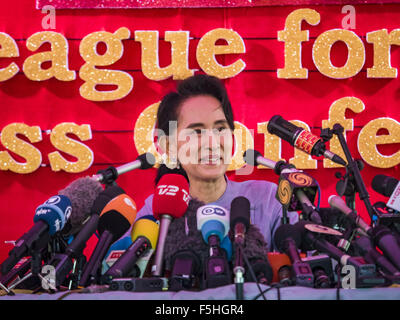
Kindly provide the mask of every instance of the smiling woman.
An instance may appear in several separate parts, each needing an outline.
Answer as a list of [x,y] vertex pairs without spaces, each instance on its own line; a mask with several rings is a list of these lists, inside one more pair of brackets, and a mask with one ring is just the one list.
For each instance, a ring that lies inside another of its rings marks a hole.
[[[184,216],[173,220],[170,225],[164,247],[165,271],[172,271],[174,255],[183,250],[190,250],[204,262],[209,255],[208,245],[203,239],[197,223],[197,210],[204,205],[213,205],[224,208],[229,215],[232,201],[237,197],[246,197],[250,203],[250,220],[251,224],[246,234],[246,240],[244,250],[251,263],[257,264],[261,261],[268,267],[267,252],[275,247],[272,241],[274,232],[281,222],[282,207],[275,197],[277,188],[275,184],[265,181],[250,180],[242,182],[237,182],[229,180],[226,175],[227,169],[231,161],[233,150],[233,140],[234,120],[232,108],[224,85],[217,77],[199,74],[188,78],[179,83],[177,90],[166,95],[162,100],[158,109],[156,126],[157,130],[157,144],[164,163],[159,167],[156,179],[156,185],[164,174],[177,173],[184,175],[188,181],[190,198],[189,206]],[[150,195],[136,217],[153,214],[153,195]],[[227,229],[220,244],[225,243],[224,249],[229,249],[230,243]],[[228,246],[223,240],[228,240]],[[264,275],[269,272],[265,270]]]
[[224,176],[231,159],[233,144],[233,132],[234,128],[232,108],[225,89],[220,81],[215,77],[204,75],[197,75],[182,82],[178,88],[178,92],[168,94],[162,101],[158,110],[157,120],[157,127],[161,130],[158,143],[168,168],[182,167],[190,182],[190,191],[193,196],[206,203],[215,201],[222,195],[226,188],[226,182]]

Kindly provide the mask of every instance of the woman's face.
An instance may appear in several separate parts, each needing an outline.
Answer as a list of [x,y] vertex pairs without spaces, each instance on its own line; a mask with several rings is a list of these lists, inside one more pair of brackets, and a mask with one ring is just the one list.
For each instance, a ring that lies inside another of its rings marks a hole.
[[189,178],[194,178],[202,180],[214,180],[223,177],[231,161],[233,142],[233,135],[222,109],[220,102],[212,96],[205,95],[192,97],[188,99],[180,106],[177,124],[176,138],[177,152],[177,157],[181,165],[188,175]]

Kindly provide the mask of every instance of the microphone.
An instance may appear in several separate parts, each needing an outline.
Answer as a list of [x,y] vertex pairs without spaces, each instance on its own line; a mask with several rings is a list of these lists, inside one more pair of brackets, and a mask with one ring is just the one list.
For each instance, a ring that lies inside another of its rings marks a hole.
[[337,209],[343,213],[365,233],[370,235],[371,229],[371,227],[353,210],[347,206],[344,200],[340,197],[336,195],[332,195],[328,198],[328,202],[331,207]]
[[242,196],[240,196],[233,199],[231,203],[231,207],[230,214],[231,214],[230,227],[233,232],[234,245],[238,245],[243,246],[245,241],[245,234],[250,224],[250,203],[248,199]]
[[165,242],[170,224],[173,219],[182,217],[185,213],[188,207],[189,201],[189,183],[182,175],[176,174],[165,174],[159,181],[156,187],[156,190],[154,194],[152,204],[154,217],[158,220],[160,220],[160,226],[158,242],[155,255],[155,262],[152,268],[152,276],[161,276],[163,265],[163,255]]
[[59,194],[66,196],[71,200],[72,211],[70,217],[61,233],[65,237],[74,237],[63,253],[56,253],[48,263],[56,268],[56,286],[60,285],[74,267],[72,259],[80,259],[84,258],[84,263],[86,263],[86,259],[82,254],[84,248],[88,240],[96,230],[98,221],[98,215],[92,215],[92,208],[97,198],[103,190],[101,184],[89,177],[82,177],[72,182],[65,188],[60,190]]
[[388,202],[387,202],[386,206],[396,211],[400,212],[400,181],[392,177],[384,175],[377,175],[373,178],[371,186],[373,190],[389,198]]
[[[156,220],[153,215],[146,215],[137,220],[136,222],[143,219],[138,226],[133,228],[131,234],[131,240],[135,240],[139,237],[145,232],[145,236],[150,240],[150,244],[151,246],[144,255],[143,255],[137,260],[136,265],[140,271],[138,276],[142,278],[147,268],[147,266],[157,246],[159,233],[159,221]],[[143,224],[150,224],[150,227],[142,228]],[[153,232],[149,232],[150,229]],[[143,231],[143,229],[146,230],[148,231]]]
[[143,216],[135,222],[132,228],[132,243],[126,251],[122,255],[107,271],[104,275],[108,280],[112,280],[112,278],[121,278],[130,276],[137,277],[142,272],[139,268],[135,269],[136,264],[139,258],[148,253],[148,252],[156,247],[157,243],[159,227],[153,216]]
[[229,213],[225,208],[215,205],[205,205],[198,208],[196,216],[197,220],[197,228],[202,234],[204,241],[211,246],[214,245],[220,246],[224,239],[228,233],[230,224],[229,221],[230,220]]
[[399,270],[394,267],[393,264],[388,261],[383,255],[378,252],[372,244],[370,237],[362,236],[357,239],[354,242],[355,245],[367,262],[376,264],[386,273],[396,276],[400,276]]
[[[288,187],[283,187],[282,189],[278,186],[277,196],[284,208],[287,208],[293,201],[291,197],[291,191],[295,194],[299,204],[302,206],[298,209],[296,201],[296,207],[291,210],[301,210],[314,222],[318,224],[322,223],[320,215],[304,191],[310,192],[315,184],[313,178],[305,174],[301,170],[297,170],[294,166],[282,161],[275,162],[262,156],[260,152],[252,149],[249,149],[244,152],[243,158],[246,163],[254,166],[261,165],[273,169],[276,174],[281,175],[283,179],[288,180]],[[298,185],[296,181],[302,182]]]
[[171,275],[169,281],[169,290],[172,291],[189,290],[195,287],[198,281],[199,275],[201,275],[201,271],[202,267],[201,260],[197,254],[192,250],[185,249],[187,250],[179,250],[173,255],[172,260],[172,268]]
[[[250,264],[253,271],[255,275],[256,281],[257,282],[261,284],[267,285],[271,284],[273,277],[273,271],[269,263],[264,259],[257,258],[255,259],[250,259]],[[246,273],[246,280],[247,282],[251,282],[255,279],[252,279],[249,273]]]
[[104,272],[108,270],[122,255],[132,244],[133,243],[130,235],[127,235],[123,237],[114,242],[110,247],[108,251],[105,256],[105,258],[103,262],[103,265],[105,268]]
[[353,257],[343,252],[335,246],[326,240],[318,236],[313,232],[309,231],[307,228],[307,221],[301,220],[294,225],[300,232],[302,236],[302,244],[303,250],[316,250],[325,253],[337,261],[343,266],[347,265],[351,265],[355,267],[356,275],[357,276],[356,283],[357,287],[371,287],[383,284],[384,280],[376,276],[376,265],[368,263],[361,257]]
[[347,164],[341,157],[326,149],[326,147],[322,139],[316,136],[302,128],[295,125],[282,118],[280,115],[274,115],[270,120],[267,127],[269,133],[276,135],[282,139],[288,142],[293,146],[298,149],[311,155],[318,156],[323,156],[328,159],[338,164],[345,166]]
[[82,177],[73,181],[65,188],[59,191],[59,194],[68,197],[71,202],[72,210],[71,215],[62,231],[62,235],[65,237],[70,236],[75,236],[79,232],[90,217],[91,209],[95,200],[103,190],[103,188],[100,182],[96,181],[90,177]]
[[198,208],[196,215],[197,223],[197,229],[200,230],[204,241],[209,247],[209,256],[205,259],[204,266],[205,271],[204,275],[203,284],[204,288],[213,288],[225,285],[230,284],[231,280],[229,266],[227,260],[227,253],[225,250],[221,252],[221,244],[227,236],[229,229],[229,212],[222,207],[214,205],[205,205]]
[[135,203],[130,197],[126,195],[123,189],[116,185],[107,188],[102,192],[101,197],[103,201],[109,200],[100,214],[97,229],[100,235],[100,238],[89,260],[84,269],[80,280],[79,285],[84,287],[91,284],[97,280],[98,272],[101,263],[111,244],[121,237],[131,226],[135,220],[137,211]]
[[230,226],[233,233],[233,240],[235,247],[235,261],[233,271],[235,275],[234,279],[236,290],[236,296],[237,300],[243,300],[243,292],[244,276],[245,270],[243,260],[243,249],[245,241],[245,234],[248,229],[250,225],[250,202],[246,197],[240,196],[233,199],[231,203],[231,221]]
[[292,277],[296,285],[308,287],[314,287],[314,276],[309,264],[302,261],[299,254],[298,249],[301,245],[301,233],[294,225],[288,224],[284,224],[279,226],[275,232],[274,239],[276,245],[280,252],[285,253],[288,255],[292,263]]
[[127,172],[137,169],[141,169],[143,170],[148,169],[154,166],[156,161],[154,155],[150,153],[145,153],[138,156],[136,160],[132,162],[123,165],[116,168],[111,166],[105,170],[100,171],[92,177],[95,180],[106,184],[110,184],[118,178],[118,176]]
[[1,264],[1,273],[4,275],[8,273],[18,262],[22,258],[31,254],[32,250],[36,252],[40,252],[45,247],[49,241],[51,236],[62,230],[71,214],[72,210],[70,199],[62,195],[57,195],[50,198],[36,209],[34,217],[34,224],[32,228],[20,238],[16,241],[15,246],[9,253],[9,255],[5,261]]
[[232,245],[231,241],[229,237],[229,232],[228,234],[222,241],[220,245],[221,248],[225,250],[227,256],[227,260],[230,261],[231,261],[232,257]]
[[354,213],[345,203],[340,197],[332,195],[334,196],[330,196],[328,201],[330,205],[335,207],[351,218],[366,234],[372,238],[374,242],[389,260],[394,264],[397,269],[400,269],[400,246],[389,228],[383,225],[379,225],[374,227],[370,227],[362,218]]

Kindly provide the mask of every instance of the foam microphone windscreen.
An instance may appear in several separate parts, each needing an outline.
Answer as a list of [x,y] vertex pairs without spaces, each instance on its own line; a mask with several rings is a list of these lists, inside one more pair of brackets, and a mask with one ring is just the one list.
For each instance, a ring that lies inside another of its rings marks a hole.
[[154,217],[158,220],[160,219],[161,215],[169,215],[174,218],[178,218],[182,217],[185,213],[188,207],[190,197],[189,196],[189,184],[185,177],[179,174],[167,174],[162,176],[157,185],[154,195],[152,204]]
[[137,238],[142,236],[146,238],[150,241],[152,250],[153,249],[155,249],[157,244],[159,231],[159,226],[156,219],[151,215],[147,215],[140,218],[135,222],[132,228],[131,235],[132,242],[134,242]]
[[125,194],[120,194],[115,197],[108,202],[101,212],[98,226],[98,230],[101,235],[106,229],[113,234],[114,238],[113,242],[122,236],[131,226],[135,220],[137,212],[136,204],[129,196]]
[[65,188],[59,191],[59,195],[65,196],[69,198],[71,202],[72,212],[67,224],[70,228],[65,227],[62,233],[74,234],[80,231],[83,224],[90,215],[93,204],[95,200],[103,190],[103,188],[100,182],[96,181],[90,177],[82,177],[75,180],[71,183]]
[[373,190],[387,197],[391,197],[391,196],[397,185],[399,181],[396,179],[392,177],[380,174],[374,177],[371,183],[371,186]]
[[301,233],[294,225],[288,224],[283,224],[279,226],[275,232],[274,239],[275,244],[280,251],[284,253],[285,249],[284,241],[289,238],[293,239],[296,244],[297,249],[301,246]]
[[231,228],[232,230],[237,223],[241,223],[245,225],[246,229],[248,229],[250,224],[250,203],[248,199],[242,196],[241,196],[234,198],[231,203],[230,218],[231,224]]

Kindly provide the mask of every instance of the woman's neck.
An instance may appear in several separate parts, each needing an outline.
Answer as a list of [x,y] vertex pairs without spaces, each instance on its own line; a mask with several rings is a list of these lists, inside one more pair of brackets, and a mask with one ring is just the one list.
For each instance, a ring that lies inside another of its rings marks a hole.
[[202,180],[198,180],[194,178],[190,179],[190,193],[191,197],[196,199],[205,203],[209,203],[214,202],[220,198],[224,193],[226,189],[227,185],[226,179],[223,175],[222,177],[215,180],[210,180],[206,181]]

